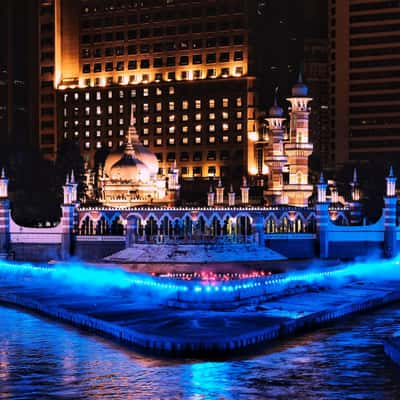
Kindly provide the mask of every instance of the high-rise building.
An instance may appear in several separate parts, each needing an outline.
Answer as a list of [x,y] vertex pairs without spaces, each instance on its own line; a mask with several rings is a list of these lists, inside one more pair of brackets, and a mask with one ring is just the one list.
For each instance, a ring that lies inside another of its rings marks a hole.
[[331,105],[330,126],[331,132],[336,137],[331,149],[332,164],[340,165],[361,160],[398,158],[400,151],[400,120],[399,116],[400,88],[400,2],[391,0],[330,0],[329,36],[330,40],[330,85]]
[[[35,35],[37,21],[33,12],[34,8],[32,2],[25,0],[4,0],[1,5],[0,22],[0,139],[0,145],[13,145],[26,146],[34,144],[36,136],[36,117],[37,84],[35,60],[37,52],[36,43],[37,35]],[[26,12],[22,13],[23,8]]]

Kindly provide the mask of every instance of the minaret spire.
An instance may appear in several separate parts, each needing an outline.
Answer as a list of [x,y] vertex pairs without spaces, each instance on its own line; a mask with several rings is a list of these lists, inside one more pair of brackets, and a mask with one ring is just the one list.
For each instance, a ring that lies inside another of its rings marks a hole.
[[358,183],[358,179],[357,168],[354,168],[353,173],[353,183]]

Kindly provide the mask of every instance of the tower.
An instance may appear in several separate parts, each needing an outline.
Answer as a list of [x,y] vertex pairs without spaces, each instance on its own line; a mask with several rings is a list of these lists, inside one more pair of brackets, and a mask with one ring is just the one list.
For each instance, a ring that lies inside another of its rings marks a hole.
[[308,199],[312,194],[313,188],[308,181],[308,159],[312,153],[313,149],[313,145],[309,141],[309,115],[310,113],[308,105],[312,98],[308,96],[308,87],[303,83],[301,74],[300,72],[298,82],[292,87],[292,96],[286,99],[291,103],[289,134],[289,140],[284,145],[284,151],[287,157],[289,168],[289,183],[284,186],[284,190],[288,198],[288,204],[296,206],[308,206]]
[[287,162],[287,158],[284,152],[284,147],[283,143],[284,137],[284,128],[283,124],[285,120],[283,117],[283,110],[277,103],[276,92],[275,95],[274,105],[269,110],[269,117],[265,119],[268,123],[270,135],[270,139],[266,151],[266,156],[265,161],[269,168],[270,174],[268,182],[268,188],[264,192],[264,198],[268,204],[280,204],[284,203],[283,184],[283,169]]
[[1,172],[0,181],[0,255],[5,255],[8,253],[10,244],[10,203],[8,197],[8,180],[6,176],[4,167]]
[[213,190],[212,185],[210,185],[209,190],[207,194],[207,203],[208,207],[214,207],[215,201],[215,192]]
[[249,203],[249,188],[248,186],[246,177],[244,175],[240,191],[241,189],[241,203],[244,205]]
[[350,224],[355,225],[360,224],[362,220],[362,205],[361,201],[360,187],[358,179],[357,169],[354,167],[353,174],[353,179],[350,184],[351,188],[351,201],[349,202],[350,214]]
[[233,189],[233,185],[231,183],[230,188],[228,195],[228,204],[230,207],[234,207],[235,205],[235,193]]
[[393,169],[394,168],[390,167],[389,175],[386,179],[386,194],[384,198],[384,202],[385,206],[383,214],[384,216],[384,255],[387,257],[392,257],[396,256],[397,232],[396,222],[397,218],[397,206],[396,187],[396,183],[397,179],[394,175]]
[[224,187],[223,187],[221,179],[219,179],[218,184],[216,188],[216,204],[218,205],[222,205],[224,201]]

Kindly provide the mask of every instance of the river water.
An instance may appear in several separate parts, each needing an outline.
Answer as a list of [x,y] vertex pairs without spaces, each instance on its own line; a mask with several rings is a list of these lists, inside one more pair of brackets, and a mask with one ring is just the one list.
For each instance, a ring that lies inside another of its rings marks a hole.
[[138,354],[118,344],[50,320],[17,310],[0,306],[0,399],[187,399],[196,400],[247,399],[400,399],[400,369],[393,365],[384,354],[381,340],[384,336],[392,334],[400,325],[400,304],[379,310],[371,314],[352,317],[336,324],[268,347],[256,356],[228,361],[210,362],[191,360],[162,360]]

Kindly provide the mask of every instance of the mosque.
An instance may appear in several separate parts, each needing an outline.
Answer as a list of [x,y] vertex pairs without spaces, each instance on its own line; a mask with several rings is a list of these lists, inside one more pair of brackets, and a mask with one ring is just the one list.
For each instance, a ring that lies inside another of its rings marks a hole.
[[[177,204],[180,197],[179,170],[174,162],[167,174],[161,175],[157,156],[141,143],[136,128],[135,105],[131,105],[130,125],[126,134],[124,148],[110,153],[97,172],[87,170],[85,174],[87,191],[85,198],[90,201],[95,201],[105,207],[121,207],[128,208],[146,205],[172,206]],[[286,128],[283,109],[276,102],[269,110],[269,114],[266,120],[268,124],[268,140],[264,145],[264,163],[269,174],[263,195],[265,206],[285,205],[307,207],[314,188],[309,182],[308,159],[313,150],[313,146],[309,141],[309,131],[308,124],[310,111],[308,105],[312,98],[308,96],[308,87],[302,82],[301,75],[298,82],[293,86],[291,96],[287,100],[291,103],[289,124]],[[226,203],[231,206],[250,203],[249,190],[246,177],[243,177],[243,183],[240,189],[242,197],[237,202],[232,186],[225,199],[224,188],[220,178],[215,188],[211,187],[206,199],[209,206]]]

